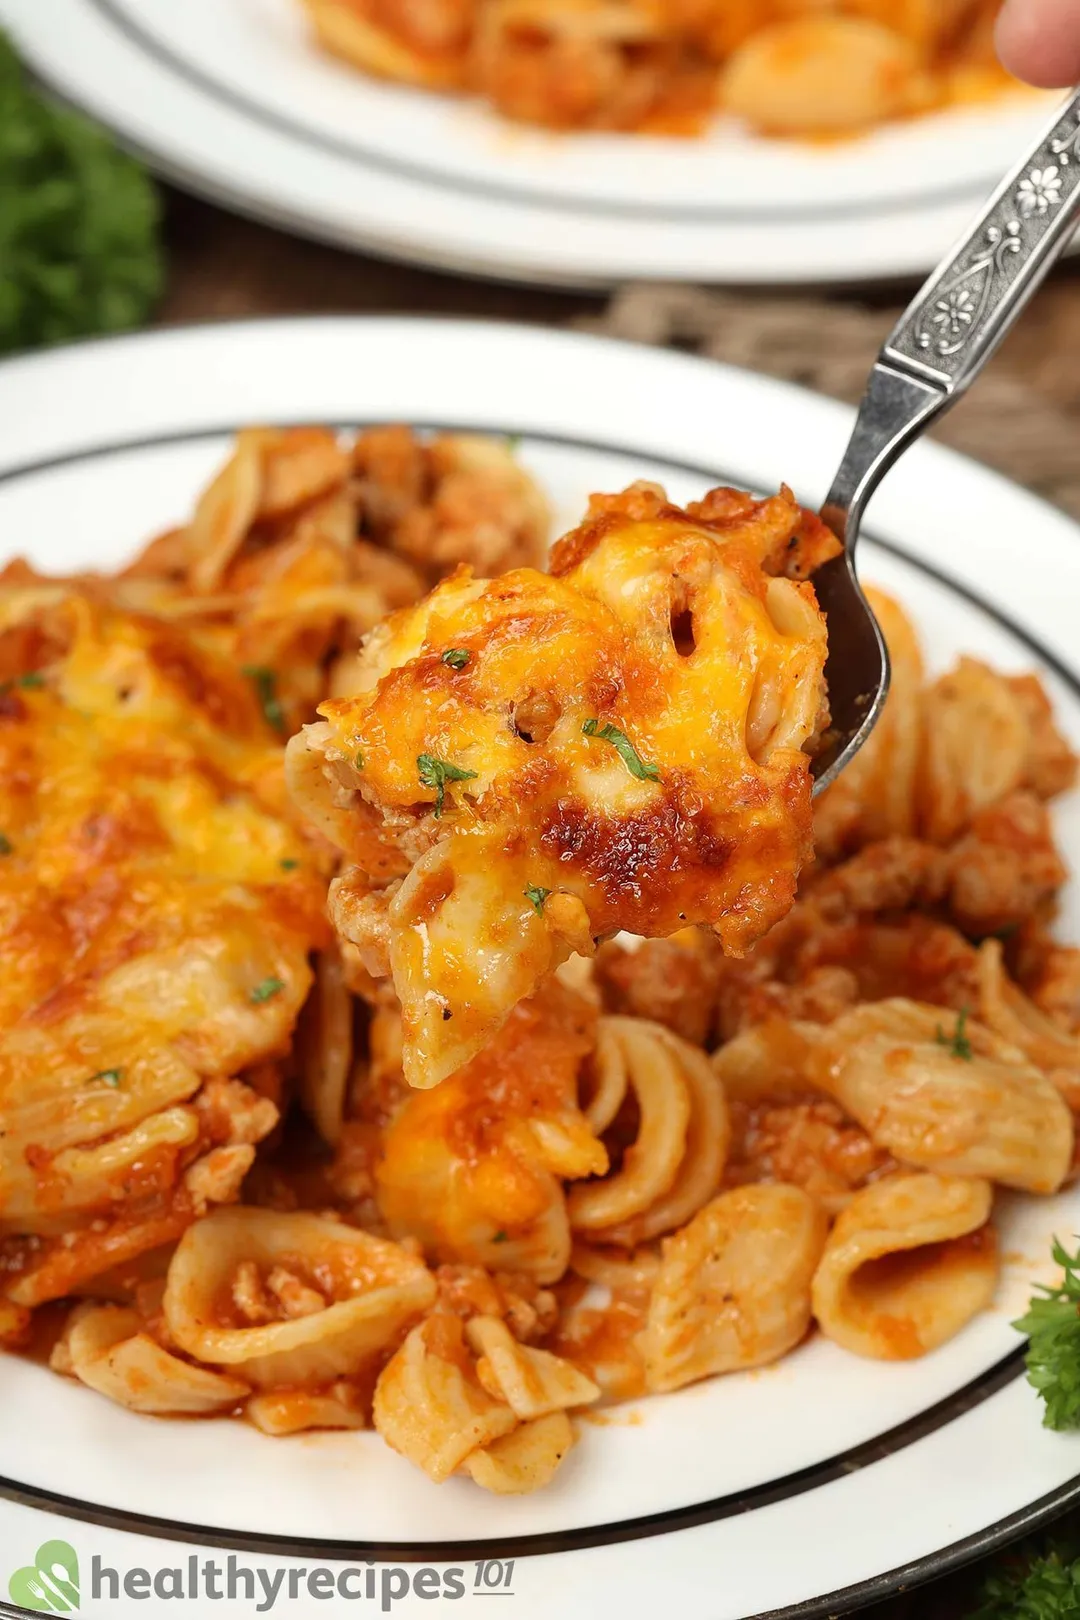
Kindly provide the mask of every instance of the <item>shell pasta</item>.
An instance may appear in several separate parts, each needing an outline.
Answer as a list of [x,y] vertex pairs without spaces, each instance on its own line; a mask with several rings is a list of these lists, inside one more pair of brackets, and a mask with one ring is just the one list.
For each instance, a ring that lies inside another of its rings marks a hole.
[[425,0],[302,0],[314,38],[324,49],[370,75],[428,89],[477,93],[510,119],[555,129],[607,129],[686,134],[699,131],[714,112],[726,113],[767,134],[814,136],[857,132],[892,119],[913,116],[950,103],[983,100],[1001,92],[1009,83],[994,56],[990,31],[999,0],[699,0]]
[[[1075,1178],[1080,1081],[1080,954],[1050,927],[1067,872],[1054,840],[1053,801],[1072,787],[1077,763],[1036,675],[1003,674],[972,658],[933,679],[901,606],[874,592],[895,675],[881,724],[849,770],[811,808],[808,752],[828,724],[824,628],[810,577],[836,544],[786,489],[766,500],[723,488],[680,510],[651,484],[597,498],[542,571],[548,504],[505,444],[389,426],[349,438],[318,429],[245,432],[183,526],[160,537],[120,576],[49,580],[16,562],[0,579],[0,1348],[41,1357],[85,1397],[150,1415],[244,1420],[269,1439],[336,1429],[345,1449],[387,1445],[433,1481],[512,1496],[556,1483],[583,1412],[769,1366],[817,1335],[817,1355],[899,1361],[933,1353],[993,1303],[999,1275],[996,1201],[1052,1195]],[[686,21],[705,42],[740,13],[687,2]],[[913,48],[940,23],[938,10],[906,8]],[[389,8],[364,15],[372,28],[410,27]]]

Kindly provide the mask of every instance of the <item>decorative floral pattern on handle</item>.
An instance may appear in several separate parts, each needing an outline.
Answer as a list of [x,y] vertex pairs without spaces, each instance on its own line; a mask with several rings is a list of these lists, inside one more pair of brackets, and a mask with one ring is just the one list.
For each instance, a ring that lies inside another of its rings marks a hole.
[[910,306],[885,346],[884,358],[943,383],[948,394],[962,390],[1012,325],[1038,281],[1063,248],[1080,212],[1080,95],[1074,94],[1036,147],[1003,182],[965,238]]

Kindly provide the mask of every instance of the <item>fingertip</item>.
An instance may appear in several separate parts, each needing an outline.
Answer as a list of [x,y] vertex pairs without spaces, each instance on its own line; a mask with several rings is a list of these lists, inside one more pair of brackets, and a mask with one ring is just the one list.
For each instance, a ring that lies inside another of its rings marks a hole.
[[1080,0],[1007,0],[996,22],[995,41],[1002,64],[1018,78],[1040,88],[1062,88],[1075,82],[1080,75]]

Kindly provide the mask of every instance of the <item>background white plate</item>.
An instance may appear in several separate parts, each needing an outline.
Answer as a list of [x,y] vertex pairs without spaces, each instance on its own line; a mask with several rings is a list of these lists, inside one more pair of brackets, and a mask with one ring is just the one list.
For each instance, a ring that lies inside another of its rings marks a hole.
[[[1065,1503],[1080,1467],[1080,1439],[1044,1432],[1036,1398],[1020,1377],[1019,1343],[1008,1322],[1025,1304],[1033,1276],[1049,1277],[1049,1238],[1080,1227],[1080,1195],[1073,1189],[1052,1200],[1007,1200],[998,1210],[1007,1267],[996,1306],[935,1355],[904,1365],[866,1363],[817,1338],[776,1367],[636,1404],[604,1426],[583,1425],[582,1442],[552,1488],[525,1499],[490,1498],[460,1480],[435,1488],[371,1435],[318,1435],[276,1442],[233,1423],[167,1423],[130,1414],[30,1363],[0,1357],[0,1547],[32,1548],[56,1532],[121,1564],[175,1563],[188,1555],[175,1539],[313,1561],[385,1557],[445,1564],[483,1555],[519,1559],[515,1590],[520,1620],[586,1616],[613,1602],[629,1620],[652,1620],[662,1603],[685,1620],[734,1620],[804,1604],[825,1611],[951,1566]],[[553,495],[563,525],[575,521],[589,492],[652,476],[683,500],[720,481],[766,488],[787,480],[808,504],[821,499],[851,422],[846,409],[772,382],[680,356],[551,332],[463,323],[339,319],[192,329],[73,348],[0,366],[0,560],[20,552],[54,569],[114,565],[150,533],[179,519],[242,423],[406,421],[523,434],[522,457]],[[1072,740],[1080,747],[1080,681],[1071,666],[1080,563],[1075,525],[974,464],[926,445],[911,452],[877,498],[863,572],[896,589],[917,617],[935,667],[966,649],[1011,669],[1040,668]],[[1080,795],[1059,808],[1058,831],[1069,861],[1080,871]],[[1080,892],[1070,890],[1061,924],[1080,939]],[[394,1613],[427,1613],[422,1599],[408,1599]],[[466,1593],[461,1613],[486,1594]]]
[[722,282],[824,282],[918,273],[930,269],[1049,115],[1046,98],[1028,95],[883,129],[857,141],[815,145],[765,140],[722,123],[701,140],[595,135],[552,135],[508,125],[477,104],[378,83],[315,50],[295,0],[0,0],[0,14],[45,80],[108,124],[166,174],[226,205],[309,235],[423,263],[529,281],[581,284],[641,277]]

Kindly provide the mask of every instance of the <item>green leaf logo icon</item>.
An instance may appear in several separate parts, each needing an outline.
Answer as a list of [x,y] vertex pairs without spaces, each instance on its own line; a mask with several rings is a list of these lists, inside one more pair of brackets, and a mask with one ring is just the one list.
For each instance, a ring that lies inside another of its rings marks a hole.
[[14,1603],[35,1611],[64,1614],[79,1610],[80,1604],[78,1559],[74,1549],[63,1540],[50,1540],[40,1546],[36,1552],[34,1564],[19,1569],[10,1577],[9,1596]]

